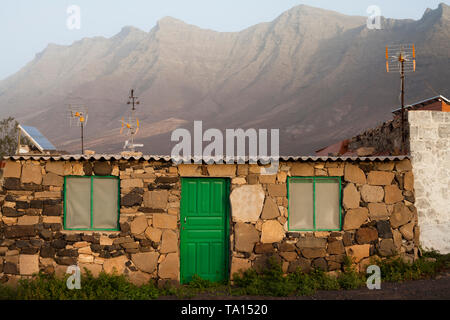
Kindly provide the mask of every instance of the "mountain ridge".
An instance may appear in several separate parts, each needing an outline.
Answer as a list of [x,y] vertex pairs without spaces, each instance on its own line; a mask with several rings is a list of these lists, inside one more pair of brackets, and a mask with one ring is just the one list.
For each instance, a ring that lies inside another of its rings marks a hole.
[[[13,113],[19,120],[36,126],[60,147],[72,152],[77,150],[77,130],[67,128],[66,109],[69,102],[85,103],[89,109],[89,121],[85,139],[99,141],[91,147],[101,152],[118,152],[125,138],[113,134],[120,126],[120,120],[127,110],[126,102],[129,89],[133,87],[143,103],[138,108],[141,123],[148,126],[173,128],[177,125],[187,126],[195,120],[204,120],[204,127],[227,128],[280,128],[281,151],[289,154],[310,153],[324,145],[349,136],[390,117],[389,111],[397,106],[394,102],[398,93],[398,78],[384,72],[384,45],[401,41],[415,42],[418,54],[417,73],[407,78],[407,101],[412,102],[427,97],[423,83],[427,81],[443,95],[450,93],[445,86],[449,79],[448,70],[448,44],[441,40],[449,37],[448,6],[442,3],[437,9],[425,12],[420,20],[382,19],[383,30],[367,30],[365,17],[345,15],[328,10],[301,5],[286,11],[270,22],[263,22],[237,32],[221,32],[201,28],[170,17],[161,18],[148,32],[128,25],[110,38],[98,37],[81,39],[68,46],[50,45],[17,73],[0,82],[0,114]],[[144,151],[148,153],[170,153],[170,130],[143,130],[137,141],[145,143]],[[52,123],[51,128],[41,124]]]

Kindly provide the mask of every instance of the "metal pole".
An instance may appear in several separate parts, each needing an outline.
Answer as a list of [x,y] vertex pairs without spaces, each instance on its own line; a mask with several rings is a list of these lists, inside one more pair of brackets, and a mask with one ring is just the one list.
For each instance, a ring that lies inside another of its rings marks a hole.
[[401,62],[401,121],[402,141],[402,154],[406,154],[405,141],[405,127],[404,120],[405,122],[404,115],[404,93],[405,89],[404,84],[405,80],[404,67],[404,59],[402,59]]
[[20,154],[20,145],[21,135],[21,131],[22,130],[18,129],[18,143],[17,147],[16,154]]
[[83,122],[81,122],[81,151],[82,151],[81,153],[83,156],[84,152],[84,148],[83,133]]

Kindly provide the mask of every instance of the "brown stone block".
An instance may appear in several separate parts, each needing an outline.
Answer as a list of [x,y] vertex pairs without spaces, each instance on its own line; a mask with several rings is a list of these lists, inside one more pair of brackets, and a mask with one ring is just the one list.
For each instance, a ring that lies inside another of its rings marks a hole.
[[42,181],[42,175],[41,166],[33,163],[28,162],[23,165],[22,170],[21,179],[21,183],[33,183],[39,185],[40,185]]
[[361,228],[356,231],[356,235],[355,235],[357,243],[360,244],[365,244],[375,242],[378,240],[378,234],[377,229],[376,229],[372,227],[369,227],[365,228]]
[[282,225],[276,220],[268,220],[263,223],[262,227],[261,236],[261,243],[269,243],[280,242],[285,236],[285,231]]
[[6,178],[20,178],[21,176],[21,169],[22,167],[20,162],[12,161],[6,161],[5,168],[4,166],[3,173],[3,177]]
[[248,165],[246,164],[238,164],[237,167],[237,175],[240,176],[244,176],[248,175],[248,170],[249,172]]
[[297,247],[301,249],[308,248],[315,248],[326,249],[327,239],[323,238],[309,237],[303,237],[305,238],[300,238],[298,242],[296,244]]
[[157,228],[166,229],[177,229],[177,217],[172,215],[164,214],[153,214],[153,227]]
[[161,244],[160,253],[167,253],[178,252],[178,236],[176,232],[168,229],[167,229],[163,231]]
[[357,208],[355,209],[351,209],[347,211],[345,215],[344,220],[343,230],[350,230],[357,229],[364,223],[365,223],[368,217],[368,209],[366,208]]
[[261,219],[267,220],[272,219],[274,219],[280,216],[280,214],[278,206],[272,198],[268,197],[266,197],[266,198],[262,212],[261,217]]
[[295,251],[296,247],[294,244],[290,243],[289,243],[284,242],[279,245],[278,250],[282,252],[288,252]]
[[382,239],[378,247],[378,253],[382,256],[392,256],[397,254],[397,250],[394,243],[393,239]]
[[[124,255],[120,255],[122,256],[115,257],[113,258],[105,259],[103,265],[103,269],[107,274],[111,274],[115,272],[119,275],[123,273],[125,269],[125,264],[128,260],[128,258]],[[146,265],[151,263],[150,258],[150,256],[146,263],[145,260],[145,256],[140,256],[136,259],[139,260],[139,264],[146,266]],[[136,255],[144,255],[144,253],[140,254],[133,254],[132,257]],[[136,265],[135,261],[133,259],[133,261]],[[156,267],[156,263],[155,261],[155,265]]]
[[363,185],[361,188],[361,198],[366,202],[371,202],[373,203],[382,202],[384,197],[384,190],[381,186]]
[[276,182],[277,175],[260,175],[259,178],[259,182],[262,184],[275,184]]
[[297,253],[295,251],[291,251],[289,252],[280,252],[279,255],[287,261],[290,262],[295,261],[298,257]]
[[244,259],[235,257],[232,257],[231,264],[231,268],[230,275],[233,277],[234,274],[243,272],[251,268],[251,263],[248,259]]
[[328,171],[328,175],[331,176],[343,176],[344,174],[344,168],[329,168],[327,169]]
[[392,182],[394,178],[394,173],[385,171],[370,171],[367,178],[367,183],[370,185],[381,186],[390,185]]
[[271,243],[261,244],[263,243],[257,243],[255,246],[255,250],[254,248],[255,253],[259,254],[264,253],[274,253],[275,251],[275,249]]
[[138,216],[132,221],[130,225],[130,229],[132,234],[139,234],[144,233],[148,226],[148,220],[146,216]]
[[343,243],[341,240],[336,240],[338,241],[329,242],[328,244],[327,251],[329,254],[336,255],[345,253],[345,251]]
[[397,185],[388,185],[390,186],[385,186],[385,203],[388,204],[393,204],[398,202],[403,201],[403,196],[402,192],[398,187]]
[[345,165],[344,174],[344,180],[350,182],[358,184],[365,184],[366,182],[366,177],[363,170],[361,170],[358,166],[348,163]]
[[399,229],[401,233],[406,240],[410,240],[410,241],[414,239],[414,232],[415,222],[413,221],[404,225]]
[[64,179],[63,177],[50,172],[43,176],[43,179],[42,184],[46,186],[53,186],[62,187],[64,183]]
[[314,168],[313,164],[310,163],[296,162],[292,164],[291,169],[290,171],[292,176],[314,176]]
[[166,190],[157,190],[155,191],[148,191],[144,193],[143,202],[145,207],[153,208],[158,209],[166,209],[168,202],[168,191]]
[[394,168],[395,163],[392,161],[388,161],[386,162],[375,162],[374,164],[374,168],[379,171],[392,171]]
[[369,203],[368,206],[369,212],[369,216],[371,220],[387,219],[389,217],[389,213],[387,209],[386,204],[382,203]]
[[268,191],[270,196],[275,197],[285,197],[287,194],[286,184],[269,184],[267,185],[267,189]]
[[71,171],[71,167],[70,163],[63,161],[47,161],[45,167],[45,171],[50,172],[60,176],[63,176],[72,174]]
[[411,161],[408,159],[404,159],[404,160],[397,162],[395,166],[395,169],[400,172],[407,171],[411,171],[412,169]]
[[250,253],[253,252],[254,245],[259,241],[259,234],[253,225],[245,223],[236,223],[235,225],[234,232],[235,250],[241,252],[246,252]]
[[179,275],[180,267],[179,258],[177,253],[169,253],[163,261],[159,264],[158,271],[158,276],[163,279],[179,280]]
[[207,169],[209,176],[214,177],[232,177],[236,176],[236,165],[232,164],[213,164],[207,166]]
[[95,174],[95,175],[106,176],[111,175],[112,171],[112,166],[106,161],[95,161],[93,166],[93,170]]
[[368,244],[365,244],[361,245],[355,245],[347,247],[345,247],[346,253],[346,255],[351,257],[357,262],[361,261],[364,258],[369,257],[370,253],[370,245]]
[[358,208],[360,204],[360,194],[353,183],[349,183],[348,185],[344,187],[343,192],[343,198],[342,202],[345,209],[347,209]]
[[414,189],[414,177],[412,171],[409,171],[405,173],[404,178],[404,189],[409,191],[413,191]]
[[308,259],[312,259],[326,256],[326,250],[322,248],[303,248],[302,250],[301,248],[301,253],[304,257]]

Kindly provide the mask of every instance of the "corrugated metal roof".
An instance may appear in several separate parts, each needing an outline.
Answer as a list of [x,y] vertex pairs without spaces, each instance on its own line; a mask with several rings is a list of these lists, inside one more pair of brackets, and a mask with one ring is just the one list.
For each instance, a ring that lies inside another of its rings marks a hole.
[[[417,105],[423,104],[427,104],[440,99],[444,101],[448,104],[450,104],[450,100],[445,97],[441,95],[439,95],[434,97],[433,97],[417,102],[405,106],[405,109],[408,110],[412,108]],[[401,111],[401,107],[398,108],[391,111],[394,113]]]
[[[151,161],[178,161],[184,159],[178,158],[174,158],[170,156],[154,155],[132,156],[125,156],[114,154],[107,154],[85,155],[76,154],[77,155],[28,155],[6,156],[5,155],[4,160],[35,160],[72,161],[85,160],[89,161],[100,160],[128,160]],[[297,161],[301,162],[312,161],[389,161],[409,159],[410,155],[401,155],[399,156],[371,156],[367,157],[349,156],[340,156],[336,157],[326,156],[280,156],[279,161]],[[276,158],[267,157],[257,158],[258,162],[265,163],[272,160],[276,161]],[[255,161],[255,158],[244,157],[246,158],[239,158],[234,161],[236,163],[240,160],[247,162],[251,160]],[[218,160],[215,158],[203,160],[204,163],[209,163],[213,160]],[[195,160],[199,158],[189,158],[185,160]]]

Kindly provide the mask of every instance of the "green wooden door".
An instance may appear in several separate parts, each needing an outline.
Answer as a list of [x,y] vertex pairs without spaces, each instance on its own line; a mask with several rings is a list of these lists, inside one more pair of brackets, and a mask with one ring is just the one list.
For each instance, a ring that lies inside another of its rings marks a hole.
[[215,178],[182,178],[181,209],[180,261],[181,273],[181,282],[186,283],[190,281],[195,274],[204,279],[217,282],[228,278],[229,252],[228,246],[229,230],[228,214],[229,210],[229,183],[228,179]]

